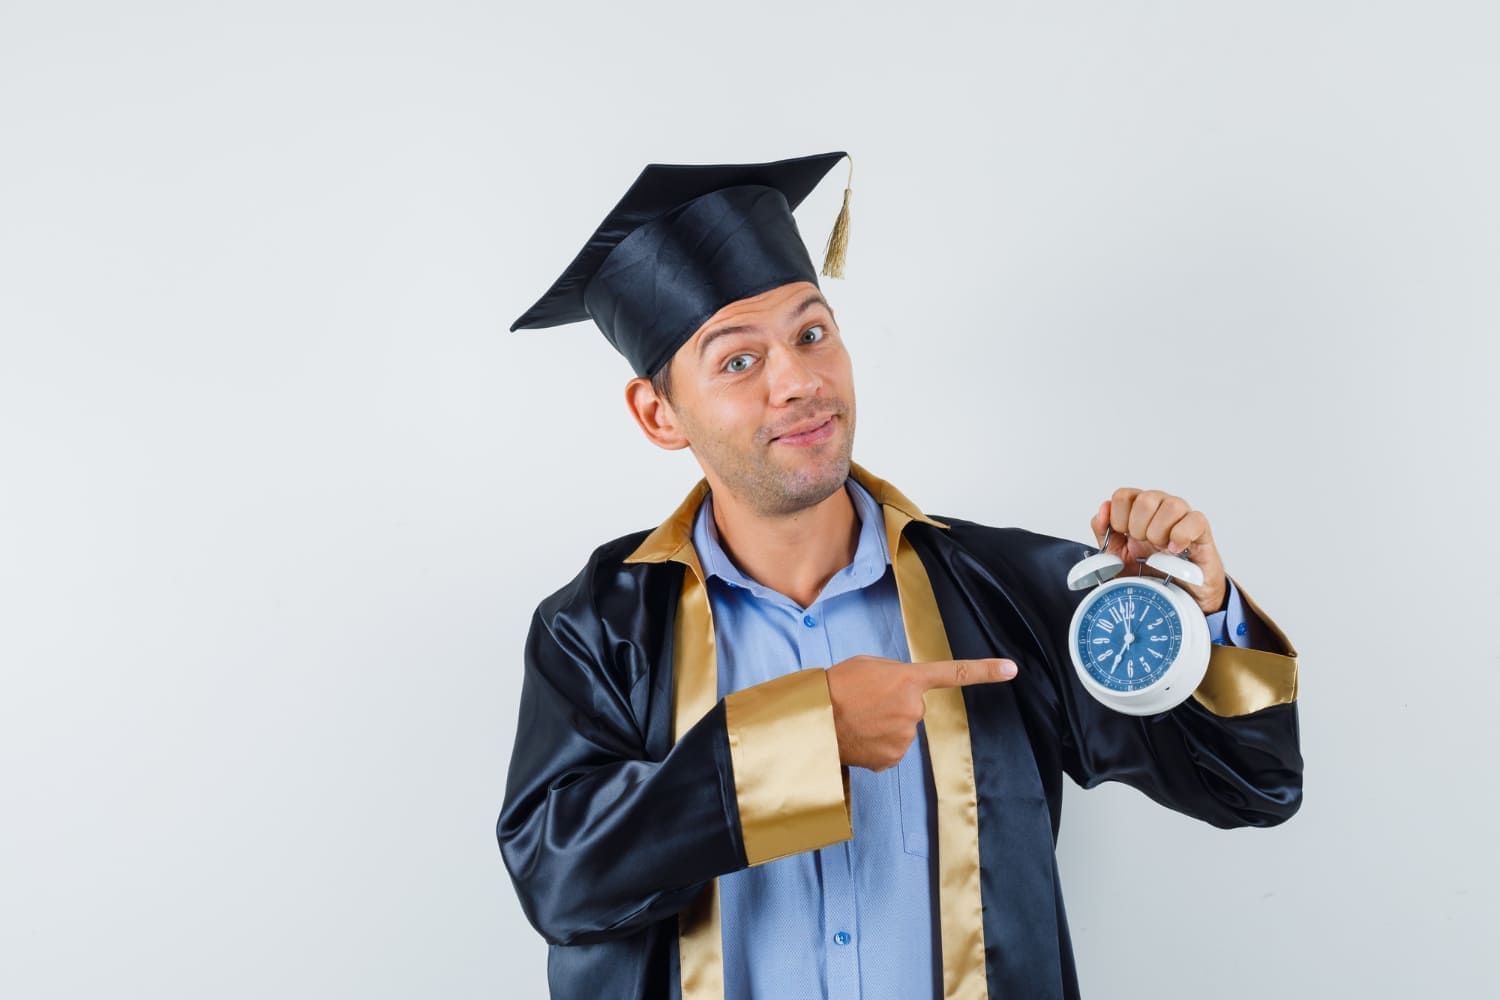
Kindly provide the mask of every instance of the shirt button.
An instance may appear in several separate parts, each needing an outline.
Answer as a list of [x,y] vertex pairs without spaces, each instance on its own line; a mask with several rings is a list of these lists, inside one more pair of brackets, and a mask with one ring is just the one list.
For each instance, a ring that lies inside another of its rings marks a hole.
[[841,946],[846,945],[850,942],[851,936],[848,932],[841,930],[833,934],[833,939],[836,944]]
[[1236,626],[1236,635],[1244,635],[1247,631],[1247,624],[1243,621]]
[[804,625],[810,628],[816,626],[816,621],[814,617],[806,614],[802,620]]

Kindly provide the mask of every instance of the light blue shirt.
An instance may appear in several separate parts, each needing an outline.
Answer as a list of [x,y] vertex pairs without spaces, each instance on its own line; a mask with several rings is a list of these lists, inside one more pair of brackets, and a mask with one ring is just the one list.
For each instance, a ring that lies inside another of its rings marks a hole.
[[[849,767],[853,839],[821,849],[801,852],[719,877],[726,1000],[829,998],[833,1000],[910,1000],[941,995],[941,956],[934,902],[933,841],[935,797],[927,758],[925,728],[919,724],[917,737],[897,766],[878,773],[858,766]],[[716,639],[719,697],[803,668],[830,666],[857,654],[911,661],[879,505],[865,488],[851,476],[845,481],[861,526],[852,563],[835,574],[808,608],[744,575],[723,550],[712,515],[712,493],[706,495],[694,519],[693,542],[706,576]],[[1244,610],[1231,580],[1226,610],[1207,616],[1214,641],[1249,645]]]

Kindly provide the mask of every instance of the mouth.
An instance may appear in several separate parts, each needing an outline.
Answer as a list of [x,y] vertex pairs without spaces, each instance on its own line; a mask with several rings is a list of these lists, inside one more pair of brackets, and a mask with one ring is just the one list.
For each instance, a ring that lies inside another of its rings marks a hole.
[[830,415],[821,423],[816,426],[800,432],[787,434],[773,438],[771,442],[795,446],[805,446],[819,443],[829,438],[832,434],[835,415]]

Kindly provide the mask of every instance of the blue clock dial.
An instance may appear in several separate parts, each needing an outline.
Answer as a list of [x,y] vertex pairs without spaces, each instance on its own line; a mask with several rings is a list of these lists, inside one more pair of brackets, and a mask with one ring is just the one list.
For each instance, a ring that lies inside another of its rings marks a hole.
[[1078,656],[1095,680],[1112,690],[1124,692],[1139,690],[1155,683],[1175,659],[1182,645],[1182,622],[1168,598],[1145,586],[1128,584],[1091,595],[1078,627]]

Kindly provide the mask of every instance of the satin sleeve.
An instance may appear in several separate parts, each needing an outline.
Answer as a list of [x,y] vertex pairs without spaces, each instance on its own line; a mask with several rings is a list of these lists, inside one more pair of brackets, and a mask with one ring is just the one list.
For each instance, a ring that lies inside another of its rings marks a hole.
[[619,938],[687,908],[708,881],[722,874],[851,838],[848,773],[840,763],[826,672],[816,668],[794,671],[722,697],[658,759],[648,753],[629,696],[636,685],[612,673],[598,620],[581,620],[577,611],[546,618],[538,611],[529,629],[516,735],[497,832],[500,849],[527,918],[550,944],[578,944]]
[[648,756],[624,686],[606,667],[607,657],[589,631],[561,616],[547,621],[537,613],[528,633],[516,736],[496,831],[501,853],[529,922],[552,944],[588,943],[625,936],[686,908],[707,880],[747,865],[736,810],[725,703],[721,700],[658,759]]

